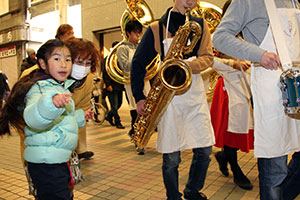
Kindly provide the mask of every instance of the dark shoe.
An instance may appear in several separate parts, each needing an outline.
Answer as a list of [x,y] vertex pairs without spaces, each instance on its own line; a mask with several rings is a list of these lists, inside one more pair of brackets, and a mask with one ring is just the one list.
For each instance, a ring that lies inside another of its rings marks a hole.
[[128,137],[129,135],[131,142],[133,139],[133,134],[134,134],[132,130],[132,128],[128,133]]
[[145,152],[144,148],[140,148],[135,145],[137,154],[140,155],[144,155],[145,153]]
[[238,185],[241,188],[247,190],[252,190],[253,186],[248,178],[241,172],[242,173],[237,174],[239,175],[234,175],[234,183]]
[[114,124],[113,119],[110,115],[110,117],[108,116],[104,119],[107,120],[110,124],[111,126],[115,126],[115,122]]
[[86,151],[86,152],[79,154],[78,155],[79,160],[80,159],[84,158],[85,159],[90,159],[94,154],[94,153],[90,151]]
[[224,155],[224,152],[220,151],[216,153],[215,152],[215,157],[219,165],[219,168],[223,175],[227,177],[229,176],[228,168],[227,167],[227,162]]
[[125,128],[120,122],[116,124],[116,128],[121,129],[125,129]]
[[205,194],[201,192],[195,192],[197,193],[193,192],[187,192],[189,193],[184,193],[184,199],[187,200],[207,200],[207,198]]

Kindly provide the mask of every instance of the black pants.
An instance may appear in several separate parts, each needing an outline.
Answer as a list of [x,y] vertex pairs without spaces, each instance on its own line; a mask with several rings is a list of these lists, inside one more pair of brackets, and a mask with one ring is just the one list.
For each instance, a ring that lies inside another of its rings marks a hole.
[[111,109],[108,113],[109,118],[114,117],[116,125],[120,123],[120,117],[118,113],[118,111],[122,104],[123,96],[123,91],[114,91],[110,92],[107,92],[111,108]]
[[2,109],[3,97],[4,99],[3,95],[0,95],[0,109]]
[[134,133],[134,129],[133,126],[135,122],[138,115],[136,110],[130,110],[131,118],[131,128],[128,134],[131,135],[135,134]]
[[37,189],[38,200],[71,200],[71,195],[69,185],[71,179],[69,167],[68,167],[67,163],[57,164],[43,164],[29,163],[28,161],[28,169],[33,183]]

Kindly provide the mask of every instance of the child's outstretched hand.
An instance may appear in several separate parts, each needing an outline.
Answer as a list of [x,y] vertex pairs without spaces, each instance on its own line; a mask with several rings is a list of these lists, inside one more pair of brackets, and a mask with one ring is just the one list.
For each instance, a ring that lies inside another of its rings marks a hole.
[[57,94],[52,97],[53,104],[58,108],[65,107],[67,104],[71,102],[71,100],[72,99],[68,98],[72,96],[72,94],[66,93],[59,93],[61,94]]
[[92,110],[88,110],[84,112],[85,116],[85,120],[89,120],[92,119],[93,113],[93,111]]

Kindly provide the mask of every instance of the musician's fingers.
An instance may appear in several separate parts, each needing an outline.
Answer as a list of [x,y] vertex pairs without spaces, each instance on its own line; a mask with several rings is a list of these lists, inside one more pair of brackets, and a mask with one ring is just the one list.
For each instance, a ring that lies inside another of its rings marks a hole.
[[144,114],[145,104],[145,100],[143,99],[144,100],[140,100],[137,104],[137,112],[138,114],[143,115]]

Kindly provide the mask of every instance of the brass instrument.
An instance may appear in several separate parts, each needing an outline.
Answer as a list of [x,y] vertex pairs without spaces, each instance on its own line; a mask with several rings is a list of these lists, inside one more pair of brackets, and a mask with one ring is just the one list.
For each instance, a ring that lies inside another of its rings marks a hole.
[[220,76],[218,72],[211,67],[210,67],[205,70],[201,72],[202,77],[205,87],[206,91],[206,95],[207,101],[208,103],[212,102],[213,97],[215,88],[219,77]]
[[213,4],[206,2],[202,1],[198,1],[197,4],[197,6],[191,10],[191,15],[197,17],[201,17],[206,20],[207,23],[209,28],[210,32],[213,33],[219,24],[221,20],[222,14],[222,9]]
[[[186,21],[184,25],[180,26],[174,37],[158,74],[155,78],[150,91],[146,99],[145,106],[144,115],[140,115],[138,116],[134,125],[134,132],[133,141],[137,146],[139,148],[144,148],[147,144],[164,112],[174,95],[182,94],[189,89],[192,81],[192,73],[188,64],[182,60],[182,53],[189,53],[193,51],[193,49],[200,38],[202,33],[202,28],[197,22],[189,21],[189,11],[186,14]],[[186,44],[190,34],[193,34],[193,39],[188,46]]]
[[[197,17],[202,17],[207,22],[210,32],[213,33],[219,24],[221,20],[222,14],[222,9],[213,4],[206,2],[202,1],[198,1],[196,7],[191,10],[191,15]],[[205,83],[209,84],[206,90],[206,96],[209,104],[212,100],[216,84],[218,79],[220,75],[212,68],[208,68],[202,72],[201,73],[204,83]]]
[[[140,22],[145,27],[149,25],[154,19],[152,12],[149,7],[144,0],[125,0],[127,5],[127,9],[123,12],[120,23],[121,27],[121,31],[123,36],[123,40],[116,45],[111,51],[108,55],[106,61],[106,70],[109,76],[115,81],[121,84],[130,84],[130,74],[126,73],[118,67],[117,61],[117,57],[116,53],[118,48],[122,42],[128,39],[126,34],[125,27],[128,22],[132,20],[136,20]],[[146,81],[152,79],[157,73],[159,69],[158,66],[160,59],[158,55],[152,62],[152,63],[147,66],[147,72],[145,77]]]

